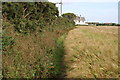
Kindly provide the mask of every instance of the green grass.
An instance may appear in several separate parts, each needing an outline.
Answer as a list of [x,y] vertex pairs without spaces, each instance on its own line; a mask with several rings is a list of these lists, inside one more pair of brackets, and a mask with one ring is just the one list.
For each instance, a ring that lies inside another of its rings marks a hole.
[[56,46],[55,50],[53,54],[53,58],[54,70],[55,68],[54,73],[57,77],[60,77],[62,75],[64,66],[63,63],[63,58],[65,53],[64,50],[64,40],[66,36],[66,34],[65,34],[58,38],[57,42],[56,40],[57,48]]

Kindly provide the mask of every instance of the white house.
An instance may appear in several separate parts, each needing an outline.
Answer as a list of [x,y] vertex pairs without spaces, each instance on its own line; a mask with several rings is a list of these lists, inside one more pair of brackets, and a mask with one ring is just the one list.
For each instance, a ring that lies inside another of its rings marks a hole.
[[87,22],[84,21],[86,21],[85,17],[81,17],[81,14],[80,16],[76,16],[75,20],[74,21],[76,25],[89,25],[85,23]]

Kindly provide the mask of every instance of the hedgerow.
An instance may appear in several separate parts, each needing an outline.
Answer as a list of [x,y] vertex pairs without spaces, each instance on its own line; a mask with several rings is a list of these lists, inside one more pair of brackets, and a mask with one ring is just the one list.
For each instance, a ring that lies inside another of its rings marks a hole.
[[38,28],[43,28],[43,26],[45,27],[47,25],[51,25],[51,24],[55,19],[58,15],[59,13],[57,7],[55,7],[55,4],[48,2],[33,2],[29,3],[31,2],[27,3],[28,2],[18,3],[9,2],[1,4],[3,5],[3,15],[4,19],[6,17],[13,25],[14,23],[15,30],[21,33],[25,33],[35,31],[38,26],[40,27]]
[[[62,73],[62,71],[60,71],[62,67],[62,60],[64,55],[64,51],[63,40],[61,42],[61,36],[68,32],[69,30],[73,28],[74,24],[75,23],[71,20],[63,16],[59,16],[59,12],[57,7],[56,7],[54,3],[48,2],[24,2],[20,3],[16,2],[4,2],[3,4],[2,2],[3,26],[3,32],[10,32],[9,34],[5,35],[3,35],[3,41],[2,39],[3,47],[3,63],[4,61],[3,68],[3,76],[6,77],[13,78],[11,77],[16,77],[20,78],[24,77],[31,78],[52,78],[60,76]],[[11,63],[13,64],[9,64],[8,60],[13,60],[15,61]],[[29,55],[30,54],[33,56],[27,56],[25,55]],[[25,34],[31,34],[29,35],[23,35]],[[7,55],[7,53],[10,53],[10,55]],[[31,59],[31,58],[34,60],[29,60],[29,58]],[[38,54],[39,54],[39,56],[35,56]],[[11,27],[13,28],[15,29],[11,29]],[[10,67],[7,65],[11,65]],[[12,45],[17,44],[14,46]],[[40,48],[37,50],[35,49]],[[28,57],[28,59],[25,58]],[[60,39],[60,43],[59,41]]]

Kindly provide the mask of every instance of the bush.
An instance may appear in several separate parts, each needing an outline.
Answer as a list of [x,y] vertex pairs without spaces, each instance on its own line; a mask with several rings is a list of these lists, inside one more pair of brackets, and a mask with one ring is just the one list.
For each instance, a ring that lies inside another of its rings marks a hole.
[[45,25],[51,25],[51,24],[55,19],[58,15],[59,14],[58,9],[55,5],[55,4],[48,2],[33,2],[29,3],[25,2],[21,3],[13,2],[15,3],[9,2],[5,2],[7,3],[2,3],[3,7],[3,17],[8,19],[12,24],[15,24],[15,30],[21,33],[25,33],[32,32],[36,30],[37,26],[40,26],[40,28],[43,28],[43,25],[45,28]]

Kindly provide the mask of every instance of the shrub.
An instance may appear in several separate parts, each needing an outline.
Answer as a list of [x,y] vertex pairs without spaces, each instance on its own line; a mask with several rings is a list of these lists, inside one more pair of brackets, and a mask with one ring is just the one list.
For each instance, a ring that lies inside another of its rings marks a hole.
[[3,15],[4,19],[5,17],[13,24],[15,24],[15,30],[21,33],[25,33],[32,32],[36,30],[37,26],[40,26],[40,28],[43,28],[43,25],[45,28],[45,25],[51,25],[53,21],[58,15],[59,14],[58,9],[56,6],[55,8],[55,4],[48,2],[33,2],[29,3],[25,2],[21,3],[13,2],[15,3],[9,2],[5,2],[7,3],[2,3],[3,7],[2,10],[3,8],[2,12],[3,10]]

